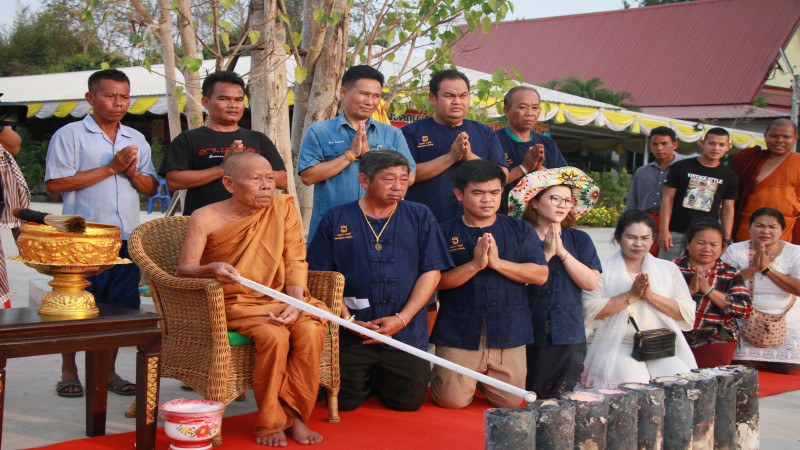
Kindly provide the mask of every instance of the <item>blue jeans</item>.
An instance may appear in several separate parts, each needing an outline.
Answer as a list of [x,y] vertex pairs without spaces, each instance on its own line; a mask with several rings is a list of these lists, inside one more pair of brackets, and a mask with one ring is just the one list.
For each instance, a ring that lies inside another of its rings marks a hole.
[[[140,298],[138,288],[140,277],[140,270],[135,263],[116,265],[97,275],[86,278],[91,284],[86,290],[94,295],[96,303],[104,303],[116,306],[136,309],[140,309]],[[123,240],[119,255],[122,258],[130,258],[128,251],[127,241]]]

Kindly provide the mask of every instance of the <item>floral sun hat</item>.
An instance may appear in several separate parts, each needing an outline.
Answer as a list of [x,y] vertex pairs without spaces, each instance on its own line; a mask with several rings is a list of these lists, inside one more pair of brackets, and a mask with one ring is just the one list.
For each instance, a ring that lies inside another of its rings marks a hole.
[[521,218],[525,208],[532,199],[543,190],[552,186],[565,185],[571,188],[576,203],[572,210],[576,218],[583,216],[591,210],[599,197],[600,190],[595,181],[578,168],[572,167],[563,167],[531,172],[524,176],[514,188],[510,191],[508,199],[508,214],[513,217]]

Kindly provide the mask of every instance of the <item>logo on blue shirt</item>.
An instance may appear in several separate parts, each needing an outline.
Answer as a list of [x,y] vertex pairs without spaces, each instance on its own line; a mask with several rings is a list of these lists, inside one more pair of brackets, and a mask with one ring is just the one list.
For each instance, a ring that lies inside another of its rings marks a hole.
[[353,238],[353,236],[348,230],[348,226],[346,225],[341,225],[340,228],[339,233],[338,233],[334,236],[334,240],[351,239]]
[[430,140],[428,136],[422,136],[421,141],[421,142],[417,144],[418,149],[419,148],[424,147],[429,147],[434,145],[434,143]]
[[456,236],[452,237],[451,238],[451,242],[449,247],[449,251],[452,252],[463,250],[467,250],[466,249],[462,243],[461,245],[459,238]]

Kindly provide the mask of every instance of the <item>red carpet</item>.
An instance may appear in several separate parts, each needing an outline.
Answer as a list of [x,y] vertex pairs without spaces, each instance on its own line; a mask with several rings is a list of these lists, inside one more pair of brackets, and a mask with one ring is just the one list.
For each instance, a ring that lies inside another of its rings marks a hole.
[[[373,397],[356,411],[340,413],[342,421],[338,424],[326,423],[327,411],[323,402],[318,403],[313,412],[309,425],[324,436],[324,441],[314,448],[336,449],[369,448],[394,449],[422,449],[439,450],[448,448],[477,449],[484,447],[484,423],[483,412],[492,406],[483,398],[477,396],[472,404],[461,410],[448,410],[435,406],[430,397],[418,412],[397,412],[386,409]],[[263,449],[252,441],[251,430],[255,413],[223,418],[223,448],[240,449]],[[65,442],[41,448],[58,450],[134,449],[135,434],[132,432]],[[764,371],[759,371],[759,396],[763,397],[789,391],[800,389],[800,372],[790,375],[782,375]],[[157,436],[157,450],[166,450],[170,443],[160,427]],[[289,447],[308,448],[289,440]]]
[[[449,448],[470,449],[484,449],[484,424],[483,411],[492,407],[484,398],[476,398],[470,406],[461,410],[447,410],[436,406],[429,398],[420,410],[415,412],[399,412],[387,410],[373,396],[357,410],[350,412],[340,412],[341,421],[338,425],[325,422],[327,411],[324,402],[318,402],[312,414],[309,426],[323,435],[324,441],[312,448],[337,449],[372,448],[390,449],[433,449],[440,450]],[[223,418],[223,445],[216,448],[245,449],[261,449],[266,448],[254,443],[251,433],[255,413]],[[135,433],[132,432],[70,441],[40,448],[59,450],[134,449]],[[170,442],[160,427],[157,434],[157,450],[167,450]],[[289,438],[289,448],[311,448],[296,443]]]
[[759,397],[763,397],[794,390],[800,389],[800,371],[790,375],[777,374],[765,371],[759,371]]

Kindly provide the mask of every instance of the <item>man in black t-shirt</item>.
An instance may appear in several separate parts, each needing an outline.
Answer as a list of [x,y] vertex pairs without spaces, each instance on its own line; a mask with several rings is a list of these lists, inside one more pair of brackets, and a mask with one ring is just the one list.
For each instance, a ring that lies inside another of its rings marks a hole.
[[685,234],[691,223],[698,220],[709,219],[721,222],[726,231],[726,241],[731,237],[734,214],[734,203],[738,196],[738,178],[735,172],[727,166],[721,165],[720,161],[731,146],[729,134],[723,128],[712,128],[706,134],[705,139],[701,141],[702,152],[701,156],[680,161],[671,166],[664,188],[660,213],[661,218],[658,236],[659,258],[673,260],[681,255],[685,246]]
[[169,189],[173,191],[187,189],[183,215],[189,215],[198,208],[230,198],[231,194],[222,185],[223,167],[228,155],[244,151],[256,152],[265,157],[270,163],[273,169],[277,188],[286,188],[287,178],[285,166],[273,142],[264,133],[240,128],[238,123],[244,113],[244,102],[245,84],[242,78],[232,71],[220,71],[210,75],[204,80],[202,88],[202,104],[208,114],[208,125],[183,132],[170,144],[168,151],[159,171],[159,175],[166,178]]

